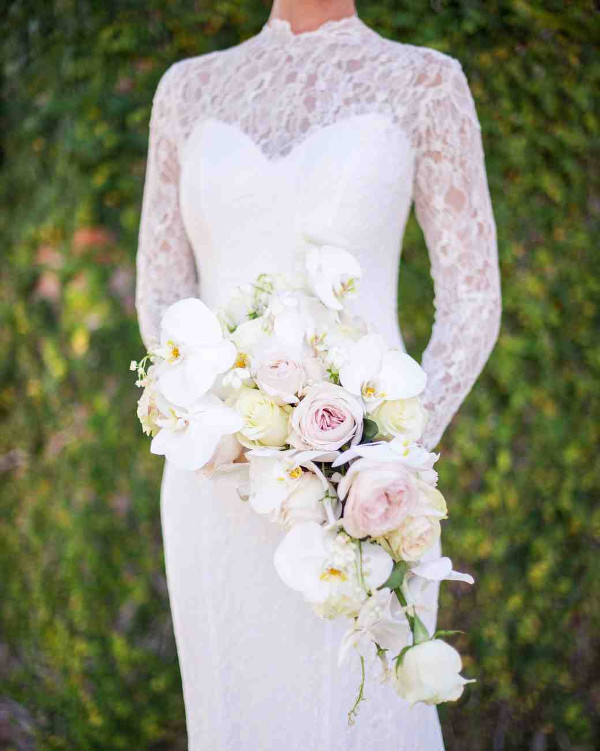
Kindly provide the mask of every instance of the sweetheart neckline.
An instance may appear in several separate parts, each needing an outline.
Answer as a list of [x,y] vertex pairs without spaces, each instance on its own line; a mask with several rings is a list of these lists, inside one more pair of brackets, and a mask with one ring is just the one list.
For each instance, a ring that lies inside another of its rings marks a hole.
[[408,138],[402,129],[396,126],[390,116],[377,112],[365,112],[351,115],[316,129],[308,131],[306,135],[285,154],[270,158],[259,145],[238,123],[234,123],[211,116],[204,118],[196,124],[186,140],[185,147],[195,133],[202,130],[208,125],[217,125],[231,130],[245,140],[264,162],[273,166],[280,165],[288,161],[292,161],[293,157],[312,140],[337,128],[346,127],[356,121],[366,119],[376,119],[390,127],[397,127],[398,134]]

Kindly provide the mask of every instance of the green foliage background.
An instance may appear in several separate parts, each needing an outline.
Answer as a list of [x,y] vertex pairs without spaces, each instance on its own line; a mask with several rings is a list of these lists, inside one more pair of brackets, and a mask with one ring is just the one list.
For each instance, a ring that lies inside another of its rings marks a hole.
[[[150,104],[158,78],[172,61],[229,46],[256,32],[268,17],[268,6],[258,0],[154,0],[95,3],[89,0],[6,3],[0,43],[3,68],[1,230],[4,248],[1,282],[2,525],[0,558],[2,589],[2,742],[10,749],[76,750],[166,750],[186,747],[183,708],[163,570],[158,501],[161,462],[151,455],[133,416],[136,396],[127,363],[141,351],[133,302],[134,267]],[[446,51],[463,62],[480,115],[501,254],[504,303],[503,331],[490,363],[442,442],[441,486],[450,503],[451,521],[445,527],[445,550],[478,580],[473,590],[448,585],[442,595],[441,626],[466,629],[459,646],[468,655],[466,672],[478,678],[459,704],[441,708],[449,751],[548,749],[587,751],[599,746],[593,703],[599,696],[597,580],[591,574],[599,511],[592,505],[598,486],[599,381],[598,314],[598,178],[599,120],[592,103],[599,86],[598,14],[592,1],[464,0],[364,1],[357,5],[362,19],[385,36]],[[402,327],[411,352],[419,357],[433,321],[427,252],[413,217],[406,235],[400,289]]]

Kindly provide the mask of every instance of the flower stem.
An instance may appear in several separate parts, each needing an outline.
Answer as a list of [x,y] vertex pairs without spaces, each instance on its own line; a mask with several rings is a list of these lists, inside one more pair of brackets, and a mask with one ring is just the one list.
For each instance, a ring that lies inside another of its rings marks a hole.
[[361,702],[365,699],[364,695],[365,677],[365,664],[364,657],[360,654],[361,668],[361,682],[358,694],[354,704],[348,714],[348,725],[350,726],[354,725],[358,712],[358,708]]
[[[416,645],[421,643],[430,639],[430,635],[426,627],[417,614],[413,604],[411,614],[407,609],[406,614],[411,630],[413,637],[413,643]],[[408,605],[406,598],[400,587],[393,589],[401,605],[406,608]]]

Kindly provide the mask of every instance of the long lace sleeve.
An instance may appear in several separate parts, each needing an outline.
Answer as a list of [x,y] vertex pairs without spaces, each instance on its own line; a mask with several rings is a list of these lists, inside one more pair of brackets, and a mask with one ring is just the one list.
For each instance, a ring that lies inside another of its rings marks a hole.
[[160,80],[153,98],[149,130],[149,142],[138,239],[136,293],[136,305],[142,338],[147,348],[158,339],[160,317],[168,306],[182,298],[197,295],[197,279],[195,262],[192,249],[182,222],[179,205],[179,161],[177,143],[177,128],[175,117],[177,75],[179,63],[175,63],[165,72]]
[[480,126],[471,92],[460,62],[448,56],[446,61],[429,71],[425,85],[427,95],[423,102],[420,118],[414,188],[415,214],[424,235],[430,258],[434,289],[435,320],[431,336],[422,358],[422,366],[429,377],[423,402],[430,416],[423,438],[424,445],[431,450],[437,445],[444,431],[471,389],[488,358],[498,337],[501,315],[501,299],[496,230],[487,179]]

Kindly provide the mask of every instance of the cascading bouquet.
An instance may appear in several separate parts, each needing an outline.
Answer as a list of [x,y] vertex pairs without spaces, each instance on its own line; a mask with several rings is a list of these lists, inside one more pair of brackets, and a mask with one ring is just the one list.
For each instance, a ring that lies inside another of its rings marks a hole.
[[254,283],[237,289],[229,304],[214,313],[198,299],[183,299],[167,309],[161,321],[160,342],[139,362],[130,363],[144,391],[138,403],[138,415],[145,433],[152,436],[151,450],[181,469],[215,473],[243,465],[249,473],[238,494],[258,513],[281,525],[285,534],[274,555],[274,565],[283,582],[300,593],[321,618],[352,618],[351,626],[340,644],[340,663],[354,647],[361,658],[362,680],[356,702],[348,714],[352,724],[364,691],[366,657],[379,658],[383,675],[408,702],[434,704],[459,699],[468,680],[459,675],[463,665],[457,651],[441,638],[455,632],[429,634],[419,614],[419,592],[430,583],[453,579],[473,583],[471,576],[455,572],[447,556],[432,560],[429,554],[438,541],[447,509],[433,466],[439,457],[418,443],[427,419],[419,398],[426,385],[426,372],[406,353],[386,346],[381,336],[345,309],[347,299],[355,294],[362,271],[354,257],[340,247],[319,246],[308,251],[302,272],[293,276],[261,274]]

